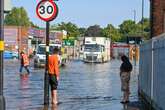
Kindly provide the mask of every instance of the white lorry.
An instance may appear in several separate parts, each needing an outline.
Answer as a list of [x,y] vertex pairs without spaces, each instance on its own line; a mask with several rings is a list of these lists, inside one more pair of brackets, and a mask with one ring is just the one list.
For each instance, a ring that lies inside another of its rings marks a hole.
[[110,45],[111,41],[110,38],[100,37],[85,37],[84,40],[83,58],[83,61],[86,62],[101,63],[102,63],[106,62],[110,60]]
[[[46,55],[45,51],[46,53],[46,44],[39,44],[37,50],[36,49],[36,54],[34,58],[34,67],[36,68],[45,66],[46,57],[45,53]],[[56,48],[57,48],[61,49],[61,45],[59,44],[50,44],[49,47],[49,54],[51,55],[53,53],[53,49]]]

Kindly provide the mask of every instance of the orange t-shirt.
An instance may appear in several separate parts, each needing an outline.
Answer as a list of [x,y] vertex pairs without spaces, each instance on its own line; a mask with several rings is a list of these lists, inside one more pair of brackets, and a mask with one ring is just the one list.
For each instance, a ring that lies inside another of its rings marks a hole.
[[49,74],[55,74],[58,78],[59,76],[59,63],[58,65],[59,62],[58,55],[51,55],[50,57],[49,55],[49,59],[48,63],[49,61],[48,67],[49,65],[49,69],[48,70]]

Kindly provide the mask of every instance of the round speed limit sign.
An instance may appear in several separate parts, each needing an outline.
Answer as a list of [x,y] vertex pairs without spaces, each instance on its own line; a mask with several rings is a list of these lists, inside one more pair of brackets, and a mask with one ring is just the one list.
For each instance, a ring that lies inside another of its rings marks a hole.
[[52,2],[54,1],[43,0],[42,1],[41,0],[37,6],[36,11],[38,17],[42,20],[47,21],[51,21],[57,17],[58,12],[58,8],[56,4],[57,3]]

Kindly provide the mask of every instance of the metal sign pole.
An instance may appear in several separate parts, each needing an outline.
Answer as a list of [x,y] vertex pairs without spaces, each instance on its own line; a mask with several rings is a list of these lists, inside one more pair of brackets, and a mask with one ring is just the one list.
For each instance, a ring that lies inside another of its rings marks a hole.
[[48,68],[48,64],[49,50],[49,22],[46,22],[46,59],[45,72],[45,76],[44,89],[44,105],[49,105],[49,81]]
[[3,95],[3,58],[4,44],[4,0],[0,0],[0,110],[5,110],[5,99]]
[[49,69],[48,65],[49,61],[48,63],[49,53],[49,24],[50,26],[49,22],[56,18],[58,13],[58,9],[57,5],[52,1],[54,0],[43,0],[39,2],[36,8],[36,13],[39,18],[44,21],[46,21],[46,59],[45,70],[44,85],[44,105],[48,106],[49,104],[49,78],[48,69]]

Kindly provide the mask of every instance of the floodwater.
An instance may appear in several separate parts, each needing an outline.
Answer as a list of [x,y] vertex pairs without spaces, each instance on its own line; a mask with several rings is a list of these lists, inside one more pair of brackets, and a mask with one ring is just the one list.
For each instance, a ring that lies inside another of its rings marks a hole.
[[[122,97],[119,74],[119,67],[121,62],[117,60],[113,60],[108,63],[100,64],[87,64],[80,61],[74,61],[68,62],[66,67],[61,68],[61,75],[59,84],[58,89],[58,96],[60,104],[58,107],[52,108],[52,110],[140,110],[141,104],[138,100],[137,93],[138,81],[137,83],[138,75],[138,67],[134,67],[137,68],[133,70],[131,77],[131,95],[130,97],[131,103],[127,105],[123,106],[120,102]],[[7,110],[46,110],[43,105],[44,89],[43,91],[44,85],[44,69],[34,69],[32,64],[30,68],[31,72],[30,77],[21,77],[19,74],[19,61],[15,60],[12,61],[10,60],[5,61],[4,85],[4,93],[6,101],[6,106]],[[51,104],[47,109],[51,110]]]

